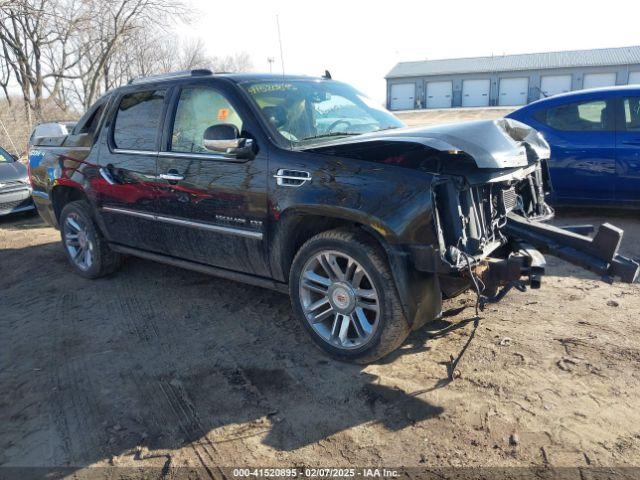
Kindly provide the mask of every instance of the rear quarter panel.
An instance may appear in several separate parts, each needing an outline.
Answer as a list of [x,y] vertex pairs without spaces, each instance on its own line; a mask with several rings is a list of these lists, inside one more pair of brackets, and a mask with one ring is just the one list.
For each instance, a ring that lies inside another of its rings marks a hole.
[[39,213],[48,224],[58,227],[56,214],[54,210],[53,199],[58,188],[64,186],[74,188],[84,193],[91,202],[92,198],[89,178],[96,175],[96,171],[94,158],[98,155],[97,148],[92,148],[92,139],[86,134],[57,139],[51,139],[29,148],[29,164],[30,176],[33,188],[33,197]]

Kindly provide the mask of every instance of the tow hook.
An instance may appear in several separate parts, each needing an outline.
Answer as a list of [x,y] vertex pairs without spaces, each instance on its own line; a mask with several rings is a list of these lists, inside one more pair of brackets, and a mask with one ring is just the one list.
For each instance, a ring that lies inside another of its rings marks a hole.
[[[509,291],[513,288],[521,292],[525,292],[527,288],[526,283],[520,280],[510,282],[501,289],[499,290],[497,294],[489,297],[481,295],[479,299],[479,307],[480,311],[484,311],[485,305],[492,303],[496,303],[503,299]],[[533,288],[538,288],[540,287],[532,287]]]
[[519,243],[514,245],[513,253],[507,259],[499,259],[489,258],[484,262],[469,270],[477,295],[477,306],[481,312],[487,304],[499,302],[509,291],[515,289],[524,293],[529,285],[533,289],[539,289],[545,272],[546,261],[541,253],[529,244]]
[[513,251],[506,259],[488,258],[484,264],[476,266],[474,273],[480,278],[485,286],[485,290],[497,292],[499,287],[511,285],[513,287],[514,283],[529,286],[533,289],[537,289],[541,287],[542,278],[545,272],[546,261],[544,257],[540,252],[530,245],[525,243],[518,243],[514,245]]
[[542,277],[545,273],[546,261],[543,255],[539,251],[529,244],[521,243],[519,253],[524,260],[524,264],[522,270],[522,276],[528,277],[529,284],[532,289],[539,289],[542,281]]

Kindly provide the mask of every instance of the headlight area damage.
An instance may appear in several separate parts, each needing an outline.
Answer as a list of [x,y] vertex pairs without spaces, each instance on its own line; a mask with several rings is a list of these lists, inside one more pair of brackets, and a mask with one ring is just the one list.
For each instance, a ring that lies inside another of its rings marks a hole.
[[[410,246],[416,268],[421,271],[438,273],[443,294],[447,297],[455,296],[472,285],[478,293],[481,305],[499,300],[511,289],[539,288],[545,269],[545,260],[541,252],[549,253],[601,275],[607,282],[618,276],[624,282],[634,282],[638,275],[639,263],[617,254],[624,231],[609,224],[601,225],[593,238],[584,235],[594,228],[589,226],[559,228],[542,222],[553,217],[554,212],[545,201],[545,195],[552,189],[547,166],[550,150],[543,138],[533,129],[517,122],[506,120],[476,122],[426,129],[436,141],[446,143],[446,148],[439,144],[439,150],[445,157],[431,186],[435,225],[438,241],[437,246]],[[432,142],[425,138],[425,144]]]

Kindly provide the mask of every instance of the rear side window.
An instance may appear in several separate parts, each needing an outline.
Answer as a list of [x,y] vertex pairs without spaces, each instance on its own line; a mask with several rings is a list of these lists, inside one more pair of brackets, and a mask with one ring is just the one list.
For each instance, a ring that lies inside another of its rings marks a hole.
[[102,116],[106,103],[105,102],[95,109],[93,113],[87,118],[85,122],[78,126],[77,130],[73,133],[95,133],[98,125]]
[[114,123],[113,138],[115,146],[120,149],[151,151],[156,150],[157,137],[164,105],[165,90],[150,90],[124,95],[120,102]]
[[563,131],[601,131],[610,130],[610,109],[605,100],[597,100],[593,101],[578,102],[562,105],[544,110],[535,115],[537,119],[552,128]]
[[630,131],[640,131],[640,97],[632,97],[630,98],[625,98],[624,101],[623,106],[625,121],[625,130]]

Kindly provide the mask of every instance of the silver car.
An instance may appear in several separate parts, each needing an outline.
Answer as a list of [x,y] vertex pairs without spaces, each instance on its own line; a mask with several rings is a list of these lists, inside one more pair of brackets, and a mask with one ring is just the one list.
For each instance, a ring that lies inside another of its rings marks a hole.
[[35,207],[32,200],[32,189],[29,180],[27,167],[21,163],[12,155],[0,147],[0,216],[24,211],[33,210]]

